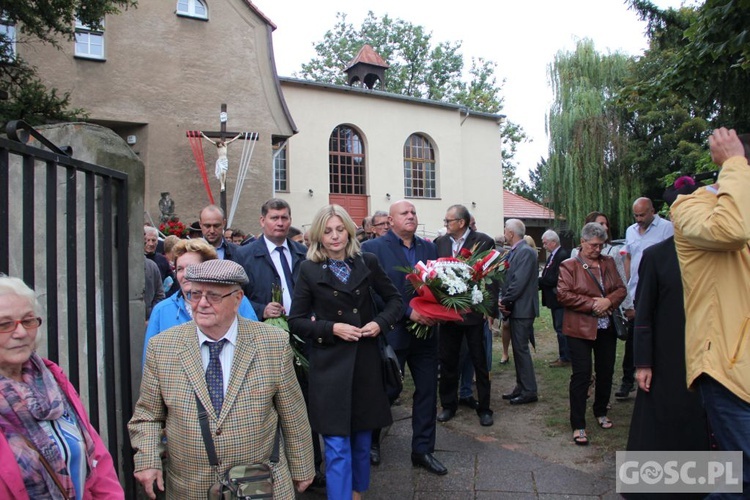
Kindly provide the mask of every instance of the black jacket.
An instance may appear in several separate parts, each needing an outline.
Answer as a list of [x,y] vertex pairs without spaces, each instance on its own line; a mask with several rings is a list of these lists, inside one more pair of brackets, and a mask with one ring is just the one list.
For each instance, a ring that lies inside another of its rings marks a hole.
[[542,305],[552,309],[562,308],[557,299],[557,285],[558,281],[560,264],[570,256],[569,252],[565,248],[559,247],[548,266],[545,267],[539,280],[539,288],[542,293]]
[[[348,435],[353,431],[373,429],[389,425],[392,421],[389,402],[385,391],[378,338],[367,338],[354,342],[344,341],[333,334],[334,323],[344,323],[360,327],[372,321],[379,324],[382,336],[392,330],[402,315],[402,302],[400,294],[372,254],[364,253],[349,261],[351,272],[348,282],[344,284],[335,277],[325,262],[306,261],[301,264],[299,276],[296,282],[289,322],[292,333],[312,341],[309,357],[309,415],[313,430],[323,435]],[[385,301],[384,309],[376,315],[371,288]]]

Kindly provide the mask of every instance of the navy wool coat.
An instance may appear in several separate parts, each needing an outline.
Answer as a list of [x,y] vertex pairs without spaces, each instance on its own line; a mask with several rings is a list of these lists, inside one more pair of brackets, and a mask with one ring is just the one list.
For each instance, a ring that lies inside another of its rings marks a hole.
[[[333,334],[334,323],[345,323],[360,327],[374,320],[380,327],[382,336],[392,329],[402,313],[401,296],[372,254],[364,253],[346,261],[351,267],[350,277],[346,285],[337,279],[326,262],[306,261],[302,263],[296,284],[289,321],[291,332],[311,341],[309,380],[309,416],[313,430],[324,435],[349,435],[353,432],[384,427],[392,423],[389,401],[385,390],[378,338],[366,338],[353,342],[345,341]],[[371,289],[385,301],[385,306],[380,313],[376,313]]]

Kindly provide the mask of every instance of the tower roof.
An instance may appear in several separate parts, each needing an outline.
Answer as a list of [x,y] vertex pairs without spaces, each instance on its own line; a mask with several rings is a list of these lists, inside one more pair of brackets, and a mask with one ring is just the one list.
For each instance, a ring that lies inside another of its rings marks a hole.
[[359,51],[357,55],[351,60],[344,71],[348,70],[358,63],[362,63],[380,67],[387,69],[389,66],[374,50],[369,44],[365,44]]

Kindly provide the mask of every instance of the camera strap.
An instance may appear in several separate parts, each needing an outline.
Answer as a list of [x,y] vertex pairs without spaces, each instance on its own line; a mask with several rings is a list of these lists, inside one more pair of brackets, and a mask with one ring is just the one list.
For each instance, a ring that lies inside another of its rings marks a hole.
[[[199,421],[202,436],[210,465],[218,469],[219,463],[215,448],[214,442],[212,438],[209,424],[207,411],[205,407],[201,402],[197,394],[195,394]],[[281,429],[280,420],[277,424],[272,451],[269,461],[274,464],[279,462]]]

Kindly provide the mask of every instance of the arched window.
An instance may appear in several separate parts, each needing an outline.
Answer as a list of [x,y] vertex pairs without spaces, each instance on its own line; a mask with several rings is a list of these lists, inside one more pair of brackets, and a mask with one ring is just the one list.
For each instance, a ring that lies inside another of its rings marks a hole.
[[434,150],[431,144],[427,138],[418,134],[412,134],[407,140],[404,146],[404,192],[406,197],[433,198],[437,198],[436,185],[436,166]]
[[329,186],[331,194],[366,194],[365,175],[365,155],[363,143],[359,135],[353,128],[343,125],[335,127],[329,139]]
[[205,2],[202,0],[178,0],[176,12],[180,15],[202,19],[207,19],[208,17],[207,8]]

